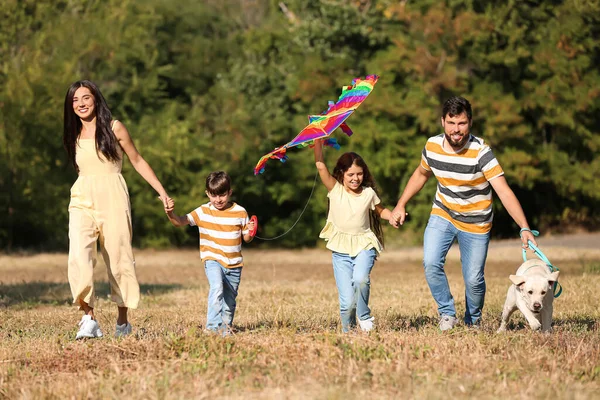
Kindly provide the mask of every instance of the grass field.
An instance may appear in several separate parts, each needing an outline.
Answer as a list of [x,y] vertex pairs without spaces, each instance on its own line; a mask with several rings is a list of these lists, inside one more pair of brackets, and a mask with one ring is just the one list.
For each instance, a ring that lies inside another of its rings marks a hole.
[[[423,276],[420,249],[387,252],[377,263],[372,274],[371,306],[379,329],[373,333],[340,334],[337,295],[328,252],[319,250],[287,252],[279,251],[247,251],[233,336],[224,339],[203,333],[206,310],[207,282],[195,251],[136,251],[137,268],[143,294],[141,308],[130,313],[135,335],[119,340],[113,338],[117,307],[108,300],[104,264],[97,265],[97,316],[106,337],[77,343],[74,339],[81,313],[70,304],[65,255],[0,256],[0,398],[150,398],[280,398],[284,399],[419,398],[558,398],[577,399],[598,398],[600,391],[600,249],[577,251],[553,247],[546,254],[560,269],[564,293],[555,301],[554,334],[531,333],[519,312],[514,314],[507,333],[495,334],[509,279],[521,261],[517,245],[491,248],[486,273],[488,289],[482,329],[474,330],[461,326],[449,333],[439,333],[435,306]],[[447,271],[460,314],[464,311],[464,289],[457,252],[454,248],[448,258]]]

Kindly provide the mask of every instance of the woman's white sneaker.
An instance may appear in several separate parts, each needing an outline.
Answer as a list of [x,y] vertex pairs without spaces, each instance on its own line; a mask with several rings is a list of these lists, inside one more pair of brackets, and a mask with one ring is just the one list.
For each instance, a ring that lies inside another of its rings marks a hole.
[[115,338],[120,338],[128,335],[132,333],[132,327],[131,325],[128,321],[126,324],[118,325],[119,324],[116,325]]
[[92,319],[91,315],[84,315],[79,323],[79,331],[77,332],[76,339],[77,340],[85,338],[93,338],[102,337],[103,335],[96,320]]

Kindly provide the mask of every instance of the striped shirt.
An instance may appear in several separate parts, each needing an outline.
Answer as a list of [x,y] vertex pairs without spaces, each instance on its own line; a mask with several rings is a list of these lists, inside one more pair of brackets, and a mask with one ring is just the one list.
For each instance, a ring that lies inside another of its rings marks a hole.
[[443,134],[429,138],[422,153],[421,167],[428,171],[432,171],[438,181],[437,189],[431,214],[439,216],[449,221],[458,229],[466,232],[483,234],[490,231],[493,219],[492,202],[492,189],[489,181],[505,173],[502,169],[489,146],[480,138],[471,135],[462,149],[456,152],[451,152],[444,150],[443,145],[445,138]]
[[200,257],[203,262],[207,260],[214,260],[220,263],[224,268],[234,268],[243,266],[243,259],[241,251],[242,239],[242,235],[248,233],[248,214],[244,208],[235,203],[230,207],[224,210],[217,210],[210,202],[197,208],[186,216],[191,226],[198,226],[200,239]]

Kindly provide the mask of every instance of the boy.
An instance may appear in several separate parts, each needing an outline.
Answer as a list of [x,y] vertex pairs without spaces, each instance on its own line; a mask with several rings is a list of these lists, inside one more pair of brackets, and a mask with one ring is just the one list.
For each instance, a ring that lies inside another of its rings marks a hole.
[[178,216],[173,213],[174,201],[169,199],[165,212],[173,225],[178,226],[192,225],[198,227],[200,239],[200,254],[201,260],[204,264],[209,286],[207,320],[206,329],[223,335],[228,335],[228,328],[232,326],[236,306],[236,302],[243,264],[243,258],[241,252],[242,236],[245,242],[249,242],[253,239],[249,232],[253,229],[254,223],[248,219],[248,215],[245,209],[238,204],[230,202],[231,191],[231,180],[227,173],[223,171],[211,172],[206,179],[206,193],[210,201],[185,216]]

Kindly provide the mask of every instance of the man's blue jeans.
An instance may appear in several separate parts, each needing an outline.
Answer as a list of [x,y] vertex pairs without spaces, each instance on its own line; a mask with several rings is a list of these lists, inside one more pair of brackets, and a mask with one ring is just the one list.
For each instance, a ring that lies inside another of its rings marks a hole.
[[372,248],[371,249],[362,251],[354,257],[347,254],[334,252],[332,254],[333,270],[339,295],[340,311],[343,332],[347,332],[351,329],[356,326],[356,316],[361,320],[365,320],[371,317],[370,310],[368,306],[370,291],[370,273],[373,267],[377,254],[376,249]]
[[242,267],[232,268],[225,268],[215,260],[207,260],[205,263],[205,270],[209,284],[208,305],[206,329],[221,332],[226,332],[227,328],[232,325],[236,307],[236,299],[241,277]]
[[439,314],[456,317],[456,311],[453,297],[450,291],[444,267],[446,256],[453,242],[456,238],[459,245],[463,276],[465,284],[465,293],[466,307],[464,320],[467,325],[477,324],[481,317],[486,288],[484,277],[484,270],[490,238],[490,234],[477,234],[460,231],[451,223],[445,219],[432,214],[425,230],[424,239],[424,259],[423,263],[427,282],[438,307]]

